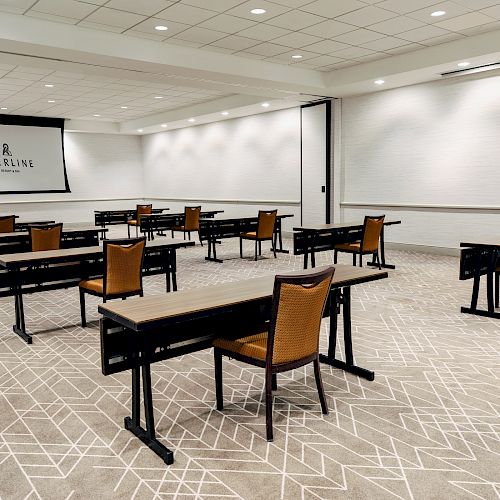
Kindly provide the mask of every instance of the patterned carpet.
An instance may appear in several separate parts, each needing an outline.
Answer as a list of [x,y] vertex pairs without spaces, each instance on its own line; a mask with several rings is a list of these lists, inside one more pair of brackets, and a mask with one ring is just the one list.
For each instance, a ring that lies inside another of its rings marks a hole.
[[[263,398],[263,371],[224,359],[225,411],[216,411],[211,351],[205,351],[155,365],[153,371],[155,413],[158,435],[175,453],[175,464],[169,467],[123,428],[123,418],[130,413],[130,374],[104,377],[100,369],[97,299],[88,298],[89,328],[80,328],[77,289],[41,293],[26,298],[27,327],[34,335],[34,345],[28,346],[12,333],[13,299],[0,299],[0,497],[36,499],[130,498],[361,499],[431,499],[500,498],[500,321],[459,314],[459,307],[468,302],[471,282],[459,282],[457,258],[391,251],[387,258],[398,266],[389,279],[353,288],[353,334],[356,363],[376,371],[374,383],[326,366],[321,368],[331,414],[322,416],[311,367],[279,376],[274,408],[275,442],[266,443]],[[281,254],[276,261],[266,251],[261,261],[239,260],[236,240],[225,240],[218,250],[225,261],[222,265],[203,261],[205,250],[198,246],[179,251],[179,288],[186,289],[260,276],[282,270],[301,269],[302,259]],[[146,295],[164,292],[164,277],[145,278]],[[319,264],[330,262],[331,254],[320,254]],[[322,347],[326,346],[327,323],[323,324]],[[350,263],[347,255],[340,262]]]

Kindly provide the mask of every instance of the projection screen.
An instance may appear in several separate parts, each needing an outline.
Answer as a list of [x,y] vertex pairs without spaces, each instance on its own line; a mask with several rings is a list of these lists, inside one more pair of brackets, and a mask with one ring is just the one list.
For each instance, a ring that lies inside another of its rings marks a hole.
[[63,138],[64,126],[64,119],[31,117],[7,115],[0,115],[0,194],[70,192],[65,166]]

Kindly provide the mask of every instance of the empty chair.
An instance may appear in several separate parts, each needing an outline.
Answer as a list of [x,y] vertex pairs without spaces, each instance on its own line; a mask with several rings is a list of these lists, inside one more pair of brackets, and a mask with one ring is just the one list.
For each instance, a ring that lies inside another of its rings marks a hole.
[[136,215],[135,219],[127,221],[128,235],[130,239],[130,227],[135,225],[136,231],[136,238],[138,235],[138,231],[141,224],[141,217],[144,215],[150,215],[152,212],[152,205],[151,204],[147,205],[136,205]]
[[29,226],[28,231],[29,231],[29,235],[31,251],[35,252],[40,251],[56,250],[60,249],[63,223],[59,223],[57,224],[51,224],[35,226]]
[[253,240],[255,243],[255,256],[254,260],[257,261],[257,255],[261,255],[262,246],[261,245],[262,241],[271,241],[272,248],[275,259],[276,257],[276,244],[274,235],[276,222],[277,210],[269,211],[261,211],[260,209],[258,216],[258,222],[256,232],[245,232],[240,234],[240,257],[243,258],[243,240]]
[[200,234],[200,224],[199,222],[201,210],[201,206],[194,207],[185,207],[184,224],[179,226],[175,226],[171,227],[172,237],[174,237],[174,231],[183,232],[184,240],[187,232],[189,240],[191,239],[190,232],[197,232],[199,239],[201,245],[203,245]]
[[269,323],[260,326],[250,327],[247,318],[242,318],[244,331],[251,334],[237,340],[218,338],[213,342],[217,409],[223,410],[222,355],[265,369],[266,425],[266,434],[268,442],[273,440],[272,414],[272,390],[276,385],[276,374],[294,369],[312,362],[323,415],[329,413],[322,384],[319,363],[319,339],[322,315],[327,300],[334,271],[332,266],[321,271],[309,274],[290,276],[283,275],[275,277],[271,318]]
[[107,299],[122,298],[137,295],[143,296],[142,269],[146,238],[142,237],[133,239],[115,240],[104,240],[104,271],[103,278],[84,280],[79,283],[81,318],[82,327],[86,326],[85,293],[101,297],[105,303]]
[[0,233],[7,233],[14,232],[15,224],[15,218],[14,214],[9,216],[0,216]]
[[362,259],[363,255],[371,254],[381,270],[381,267],[378,248],[381,232],[383,229],[385,215],[381,216],[365,216],[361,238],[361,240],[353,242],[337,244],[334,248],[334,263],[337,264],[337,256],[338,252],[352,253],[353,257],[353,265],[356,266],[356,256],[359,255],[359,266],[362,267]]

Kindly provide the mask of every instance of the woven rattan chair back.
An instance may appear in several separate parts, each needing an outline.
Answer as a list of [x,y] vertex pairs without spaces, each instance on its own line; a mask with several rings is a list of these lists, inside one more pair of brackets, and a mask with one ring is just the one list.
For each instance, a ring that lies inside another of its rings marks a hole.
[[184,231],[199,231],[199,222],[201,210],[201,205],[196,207],[185,207],[185,212]]
[[273,365],[293,362],[310,356],[318,352],[320,330],[323,313],[328,296],[335,268],[330,267],[314,274],[290,276],[276,276],[273,297],[273,312],[268,339],[267,356]]
[[385,217],[384,215],[375,217],[373,216],[365,216],[363,230],[362,248],[360,249],[364,252],[376,252],[378,248],[380,236],[383,226]]
[[274,233],[277,213],[277,209],[272,211],[259,211],[258,220],[257,233],[257,238],[262,239],[271,239]]
[[127,240],[110,240],[104,242],[104,263],[105,271],[103,283],[104,294],[107,296],[126,294],[142,291],[142,266],[146,241],[144,237]]
[[0,233],[7,233],[14,232],[15,220],[15,216],[13,215],[9,215],[11,216],[1,216],[0,219]]
[[136,208],[136,220],[138,225],[140,225],[142,215],[150,215],[152,212],[152,205],[137,205]]
[[56,250],[60,249],[63,223],[59,223],[57,224],[53,224],[42,226],[31,226],[28,228],[30,241],[31,251],[35,252],[40,251]]

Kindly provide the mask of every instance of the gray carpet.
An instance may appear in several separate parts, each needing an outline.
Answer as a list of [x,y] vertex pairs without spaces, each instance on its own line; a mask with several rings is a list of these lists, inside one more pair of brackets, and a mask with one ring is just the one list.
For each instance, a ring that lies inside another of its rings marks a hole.
[[[89,328],[80,328],[77,289],[41,293],[26,298],[27,327],[34,335],[34,345],[28,346],[12,333],[13,299],[0,299],[0,497],[33,499],[96,498],[182,498],[425,499],[500,498],[500,321],[459,314],[460,306],[468,303],[471,282],[458,282],[458,260],[454,258],[392,251],[387,257],[398,266],[389,279],[353,288],[353,323],[354,353],[358,364],[376,371],[375,381],[369,382],[326,366],[321,368],[331,414],[322,416],[311,367],[280,376],[274,406],[275,442],[266,443],[263,398],[263,371],[225,359],[225,411],[215,411],[212,354],[208,350],[153,366],[154,402],[158,433],[164,443],[175,451],[175,463],[169,467],[123,428],[123,418],[130,413],[130,374],[105,377],[100,372],[97,298],[88,298]],[[260,276],[282,270],[301,269],[302,259],[282,254],[275,261],[267,251],[260,262],[238,259],[237,240],[227,240],[217,249],[226,260],[222,265],[204,261],[205,250],[198,246],[179,251],[179,288],[186,289]],[[164,293],[164,277],[145,278],[145,295]],[[321,343],[324,350],[328,325],[324,323]],[[319,265],[330,261],[331,254],[321,254]],[[341,262],[350,263],[349,255],[341,258]],[[252,256],[251,244],[245,252]]]

